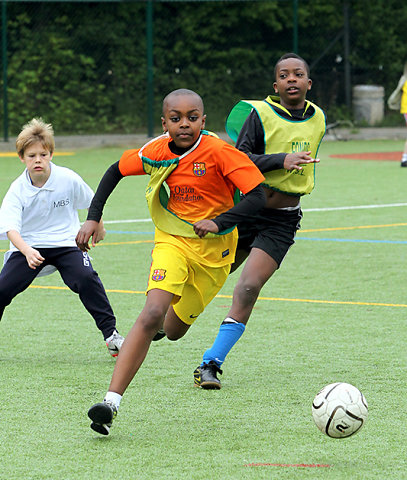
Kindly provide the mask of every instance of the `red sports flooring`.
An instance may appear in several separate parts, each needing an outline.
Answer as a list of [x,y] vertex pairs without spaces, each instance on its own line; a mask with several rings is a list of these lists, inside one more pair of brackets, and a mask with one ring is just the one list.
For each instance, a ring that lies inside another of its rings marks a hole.
[[396,161],[400,162],[401,160],[402,152],[369,152],[365,153],[344,154],[330,155],[330,157],[335,158],[355,159],[364,160],[390,161]]

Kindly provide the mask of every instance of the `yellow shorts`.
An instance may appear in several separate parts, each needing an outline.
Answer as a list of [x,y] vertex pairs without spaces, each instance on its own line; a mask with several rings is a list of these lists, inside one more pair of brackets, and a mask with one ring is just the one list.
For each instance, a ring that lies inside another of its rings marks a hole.
[[172,304],[176,315],[186,324],[192,325],[197,317],[203,312],[205,308],[217,294],[227,279],[230,269],[230,265],[218,267],[209,267],[188,259],[180,249],[171,244],[159,243],[153,248],[152,259],[147,291],[157,288],[175,294]]

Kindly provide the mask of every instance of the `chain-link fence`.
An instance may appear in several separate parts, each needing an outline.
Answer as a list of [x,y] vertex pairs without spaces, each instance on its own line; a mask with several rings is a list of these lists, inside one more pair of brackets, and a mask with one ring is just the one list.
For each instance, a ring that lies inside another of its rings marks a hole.
[[[407,20],[407,7],[392,0],[350,0],[176,1],[172,0],[108,1],[45,1],[2,1],[2,130],[15,134],[25,122],[35,115],[53,123],[57,133],[130,133],[160,129],[161,100],[171,89],[184,87],[196,90],[204,98],[208,129],[221,130],[228,111],[240,98],[262,98],[272,92],[274,63],[282,54],[295,50],[311,64],[312,89],[308,97],[326,110],[330,121],[340,118],[352,118],[351,96],[352,86],[359,84],[377,84],[385,87],[386,97],[397,82],[407,56],[407,48],[403,33]],[[395,123],[402,119],[394,115]]]

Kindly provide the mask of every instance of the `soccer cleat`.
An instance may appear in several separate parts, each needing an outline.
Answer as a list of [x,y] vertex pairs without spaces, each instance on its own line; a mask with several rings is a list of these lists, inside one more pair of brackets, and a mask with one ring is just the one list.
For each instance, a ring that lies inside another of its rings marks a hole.
[[156,341],[160,340],[166,336],[165,330],[161,329],[160,330],[159,329],[155,335],[152,340],[155,341]]
[[103,401],[105,402],[95,404],[90,408],[88,412],[88,416],[92,421],[90,427],[95,431],[103,435],[108,435],[112,425],[112,421],[116,418],[117,414],[117,408],[113,403],[108,401]]
[[204,389],[221,389],[221,382],[217,377],[217,373],[222,374],[222,371],[212,359],[208,364],[205,364],[197,367],[194,372],[194,387],[200,387]]
[[123,337],[116,331],[114,331],[112,335],[106,339],[106,344],[109,352],[112,357],[117,357],[120,349],[124,341],[124,337]]

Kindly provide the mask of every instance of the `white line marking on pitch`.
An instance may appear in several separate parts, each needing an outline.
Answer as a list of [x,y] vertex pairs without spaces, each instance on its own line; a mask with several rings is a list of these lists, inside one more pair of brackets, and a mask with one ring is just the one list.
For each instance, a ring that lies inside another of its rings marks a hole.
[[119,220],[103,221],[104,224],[113,224],[132,223],[139,223],[152,222],[151,218],[146,218],[148,219],[135,219],[123,220]]
[[[397,207],[403,207],[407,206],[407,203],[392,203],[394,204],[371,205],[349,206],[338,207],[334,207],[316,208],[302,209],[303,212],[317,212],[334,211],[345,210],[368,209],[384,208]],[[104,220],[104,224],[110,224],[133,223],[142,223],[153,222],[149,217],[145,219],[140,219],[118,220]]]
[[328,211],[345,210],[368,209],[384,208],[393,207],[400,207],[407,206],[407,203],[396,203],[392,204],[372,205],[349,206],[337,207],[315,208],[306,209],[302,209],[302,211],[307,212],[321,212]]

